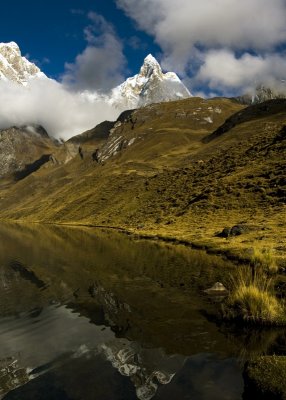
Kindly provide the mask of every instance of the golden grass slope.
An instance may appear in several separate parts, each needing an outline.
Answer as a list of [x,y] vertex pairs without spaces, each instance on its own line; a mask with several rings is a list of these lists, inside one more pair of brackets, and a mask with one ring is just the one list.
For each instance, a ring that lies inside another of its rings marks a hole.
[[153,168],[158,169],[176,167],[185,165],[185,158],[192,154],[196,154],[202,145],[201,139],[212,132],[224,123],[225,119],[243,108],[243,106],[227,99],[217,99],[207,100],[199,98],[190,98],[184,100],[155,104],[125,114],[125,122],[121,122],[121,117],[111,133],[108,140],[101,149],[102,156],[105,161],[109,159],[112,152],[110,144],[116,141],[124,151],[117,152],[117,160],[121,167],[125,164],[127,168],[133,169],[133,165],[135,165],[135,170],[140,167],[144,169]]
[[[153,105],[136,111],[114,131],[110,138],[119,134],[128,140],[137,137],[133,144],[119,150],[117,154],[108,158],[103,164],[95,163],[89,155],[81,159],[78,155],[67,164],[48,169],[42,169],[14,185],[1,189],[0,218],[34,221],[119,226],[138,232],[179,238],[201,245],[243,256],[253,247],[253,243],[259,241],[262,248],[272,248],[278,261],[283,259],[286,248],[285,206],[286,202],[285,158],[286,146],[285,134],[286,116],[286,100],[273,101],[244,110],[242,106],[226,99],[205,100],[194,98],[180,101]],[[250,226],[249,232],[237,237],[226,239],[215,236],[216,232],[239,223],[244,223]],[[233,121],[221,135],[210,136],[234,113]],[[209,118],[213,112],[213,124],[204,119]],[[240,113],[238,122],[236,112]]]

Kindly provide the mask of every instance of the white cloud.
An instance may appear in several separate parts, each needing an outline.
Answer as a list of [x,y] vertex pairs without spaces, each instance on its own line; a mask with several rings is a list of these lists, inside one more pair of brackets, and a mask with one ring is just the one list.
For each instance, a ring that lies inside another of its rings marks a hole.
[[[162,48],[162,62],[165,69],[174,70],[184,77],[193,76],[192,82],[196,85],[204,78],[208,78],[211,84],[225,84],[230,87],[233,83],[235,89],[248,83],[247,74],[253,78],[257,75],[252,71],[258,72],[263,78],[268,74],[268,78],[275,80],[280,73],[285,76],[285,64],[283,57],[275,54],[277,46],[286,43],[286,0],[145,0],[117,0],[117,5],[131,18],[137,23],[138,28],[153,36],[155,41]],[[223,72],[219,72],[219,67],[230,76],[223,78]],[[272,61],[276,65],[273,72],[269,66]],[[195,74],[199,69],[198,82]],[[239,53],[241,58],[233,56]],[[226,66],[221,62],[230,63]]]
[[52,80],[44,79],[35,79],[30,82],[29,87],[24,87],[12,82],[0,82],[0,128],[5,128],[15,125],[32,124],[37,123],[45,127],[49,134],[57,138],[62,138],[66,139],[93,127],[104,120],[116,120],[119,111],[100,100],[92,102],[78,93],[71,92],[64,88],[64,86]]
[[190,49],[197,44],[205,46],[228,46],[238,48],[254,48],[266,49],[285,40],[286,36],[286,7],[285,0],[199,0],[140,0],[117,0],[117,4],[132,18],[136,21],[140,28],[155,36],[156,41],[164,51],[176,52],[178,48]]
[[82,53],[77,56],[74,63],[66,63],[66,71],[62,78],[64,84],[76,90],[96,90],[100,92],[105,93],[109,91],[114,87],[121,83],[124,79],[123,71],[126,64],[126,60],[123,53],[123,46],[121,41],[117,36],[112,25],[107,22],[104,17],[91,11],[88,16],[92,23],[84,29],[87,46]]
[[284,90],[281,80],[286,78],[286,58],[280,55],[267,54],[263,56],[257,56],[246,53],[240,57],[236,57],[232,51],[228,50],[211,50],[205,54],[204,62],[195,78],[196,81],[206,84],[213,90],[219,88],[226,93],[236,94],[238,88],[240,92],[246,91],[263,83],[270,86],[282,86],[281,90]]
[[[26,87],[10,81],[6,82],[0,80],[0,129],[16,125],[41,124],[52,137],[67,139],[73,136],[93,127],[104,120],[116,120],[120,111],[109,104],[106,96],[100,95],[123,81],[124,77],[121,73],[126,61],[122,51],[122,43],[116,35],[114,28],[102,16],[95,13],[89,13],[90,24],[84,30],[87,46],[83,52],[77,56],[74,64],[66,64],[66,72],[59,83],[51,79],[31,79]],[[78,10],[72,10],[74,14],[79,14]],[[42,63],[50,61],[45,58]]]

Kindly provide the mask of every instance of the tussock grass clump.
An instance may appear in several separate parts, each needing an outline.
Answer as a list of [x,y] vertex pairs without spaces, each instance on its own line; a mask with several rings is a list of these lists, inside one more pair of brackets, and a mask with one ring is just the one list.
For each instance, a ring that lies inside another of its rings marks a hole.
[[278,269],[273,249],[269,248],[262,248],[257,245],[255,245],[253,249],[253,253],[251,259],[251,263],[255,266],[261,266],[271,273],[277,273]]
[[241,267],[238,271],[232,278],[232,292],[228,300],[226,309],[224,311],[224,316],[231,319],[238,319],[259,324],[276,325],[286,324],[286,319],[284,305],[278,300],[273,292],[272,287],[273,287],[272,280],[264,273],[262,268],[258,268],[254,271],[247,267]]
[[266,291],[260,291],[259,288],[253,285],[248,286],[241,286],[234,294],[232,298],[233,304],[240,309],[240,312],[243,319],[255,322],[273,323],[274,324],[281,319],[282,315],[282,308],[277,299],[273,295]]

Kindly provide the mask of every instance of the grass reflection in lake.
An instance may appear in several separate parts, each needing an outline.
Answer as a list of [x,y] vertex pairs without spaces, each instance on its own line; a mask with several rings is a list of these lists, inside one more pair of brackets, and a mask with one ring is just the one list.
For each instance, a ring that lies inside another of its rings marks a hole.
[[[183,246],[136,239],[118,232],[84,228],[13,224],[2,224],[0,229],[0,359],[5,364],[0,375],[0,381],[7,399],[21,398],[66,399],[135,399],[167,399],[186,395],[199,398],[218,399],[218,392],[201,384],[199,391],[195,377],[198,372],[214,385],[220,385],[220,399],[240,399],[242,391],[242,377],[239,365],[235,359],[240,353],[245,335],[237,334],[217,325],[205,317],[216,305],[210,303],[202,291],[218,280],[224,282],[229,271],[236,267],[216,256],[211,256],[201,251],[194,251]],[[212,365],[219,371],[215,376],[211,372]],[[269,345],[269,341],[259,338],[259,342]],[[221,384],[227,375],[228,382]],[[9,367],[9,360],[16,368]],[[41,397],[32,393],[42,392]]]

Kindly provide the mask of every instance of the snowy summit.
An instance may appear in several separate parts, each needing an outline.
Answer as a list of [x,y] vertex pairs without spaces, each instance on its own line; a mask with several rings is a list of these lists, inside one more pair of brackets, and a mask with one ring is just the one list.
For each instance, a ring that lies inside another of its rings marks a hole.
[[[85,98],[93,102],[98,100],[102,100],[122,111],[128,109],[141,107],[149,104],[162,102],[181,99],[191,97],[190,93],[179,78],[174,72],[163,73],[162,69],[158,61],[150,54],[144,60],[144,62],[140,69],[139,73],[134,76],[129,78],[120,85],[115,88],[107,95],[102,95],[96,92],[86,91],[80,94]],[[14,42],[8,43],[0,43],[0,80],[7,81],[11,81],[25,86],[29,86],[29,82],[35,78],[43,78],[47,79],[47,76],[33,63],[26,58],[22,56],[18,45]]]
[[172,100],[176,100],[190,97],[192,95],[174,72],[163,73],[159,63],[150,53],[145,59],[139,73],[134,76],[129,78],[123,83],[117,87],[112,91],[111,100],[112,104],[126,108],[135,108],[149,104]]
[[14,41],[9,43],[0,43],[0,79],[6,81],[13,81],[20,84],[26,86],[30,79],[36,78],[46,78],[46,76],[35,64],[31,62],[26,58],[21,56],[21,52],[18,45]]

